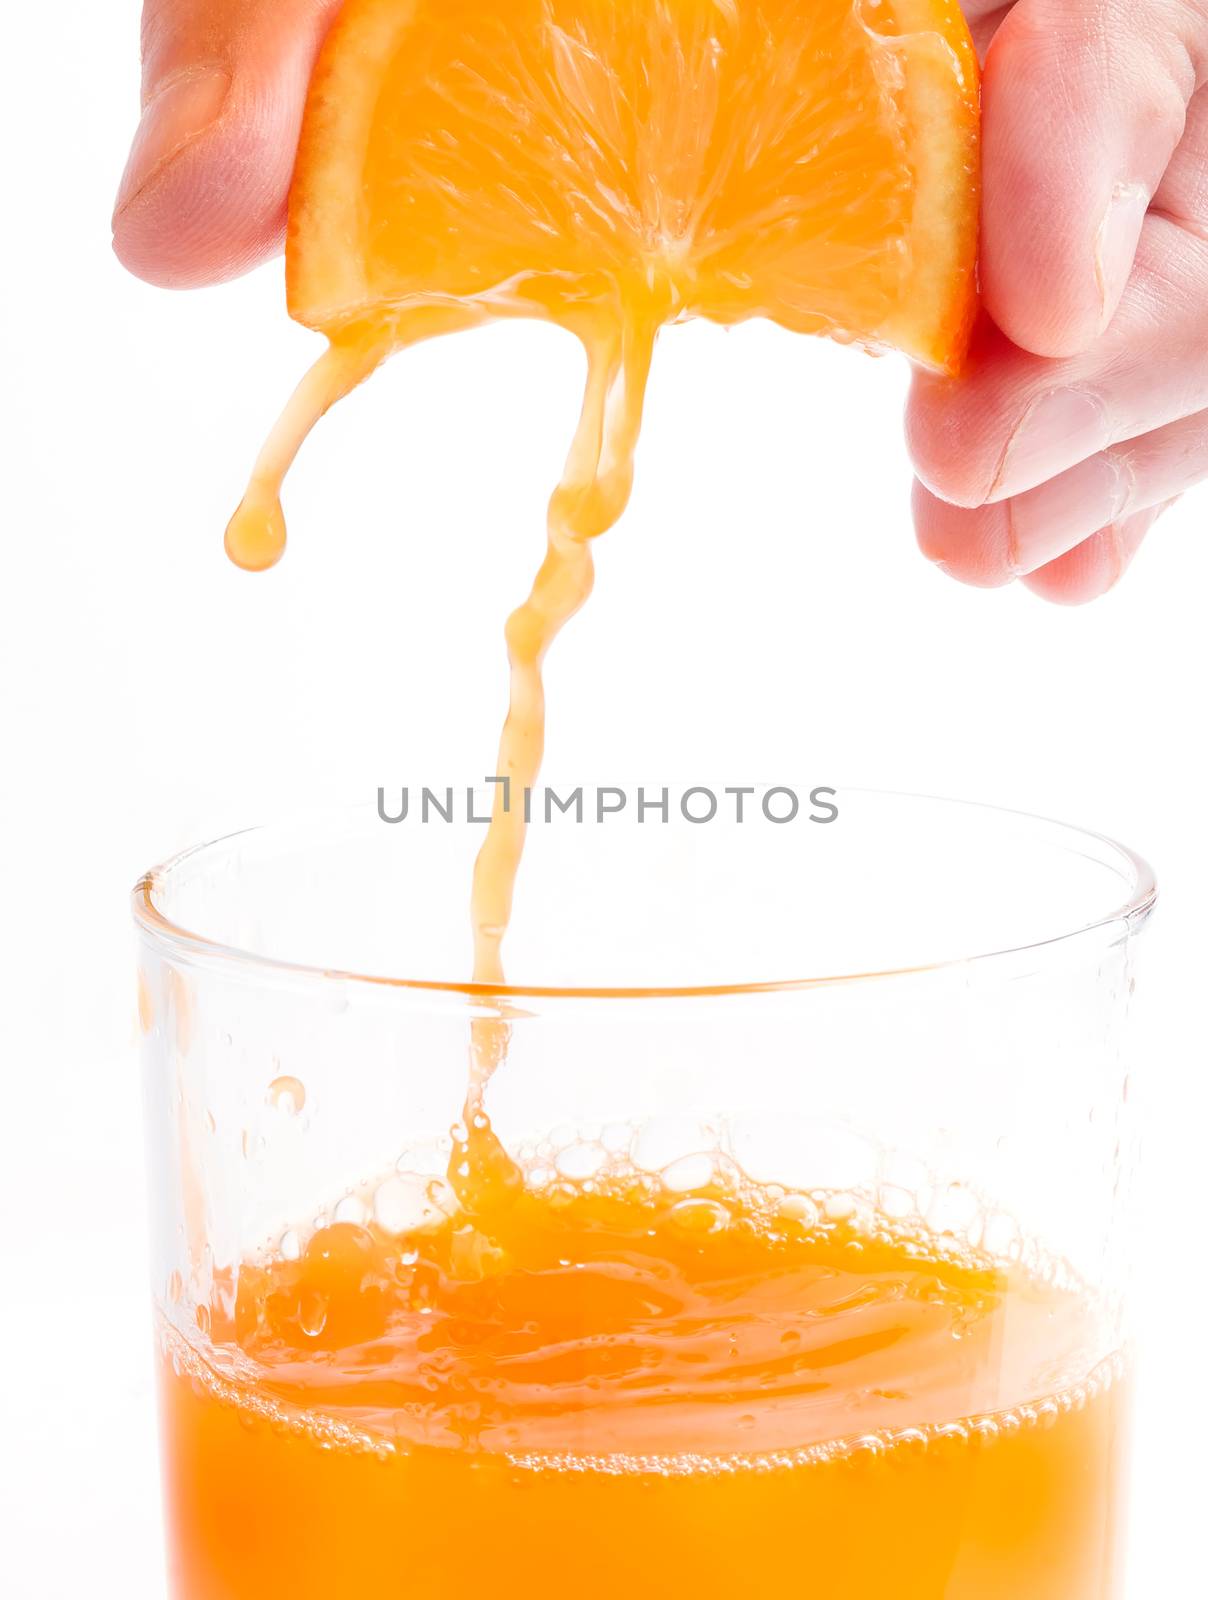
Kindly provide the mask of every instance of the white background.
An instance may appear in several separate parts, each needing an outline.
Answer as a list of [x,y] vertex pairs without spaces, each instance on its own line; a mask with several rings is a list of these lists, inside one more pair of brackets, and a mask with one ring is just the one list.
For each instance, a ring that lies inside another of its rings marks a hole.
[[[489,769],[506,692],[499,628],[542,550],[542,512],[577,410],[581,355],[551,329],[507,327],[432,346],[401,360],[325,422],[290,483],[291,551],[276,573],[250,579],[224,562],[220,535],[252,453],[316,341],[285,319],[279,265],[211,293],[163,295],[124,277],[108,250],[108,211],[137,105],[137,7],[64,2],[15,8],[6,25],[6,85],[0,108],[9,230],[3,277],[0,635],[3,783],[0,1063],[0,1383],[6,1591],[17,1597],[162,1594],[144,1276],[140,1108],[134,1056],[127,890],[139,870],[185,843],[327,797],[370,799],[377,784],[478,778]],[[551,674],[549,777],[671,784],[723,772],[729,782],[831,781],[945,793],[1032,809],[1117,834],[1153,859],[1166,892],[1142,974],[1158,1024],[1151,1056],[1143,1407],[1138,1461],[1134,1596],[1186,1594],[1202,1547],[1204,1240],[1204,905],[1208,882],[1202,758],[1208,564],[1200,494],[1162,522],[1119,592],[1084,611],[1051,611],[1025,593],[957,589],[915,554],[899,425],[904,368],[765,330],[671,330],[659,349],[632,513],[600,548],[597,597],[557,650]]]

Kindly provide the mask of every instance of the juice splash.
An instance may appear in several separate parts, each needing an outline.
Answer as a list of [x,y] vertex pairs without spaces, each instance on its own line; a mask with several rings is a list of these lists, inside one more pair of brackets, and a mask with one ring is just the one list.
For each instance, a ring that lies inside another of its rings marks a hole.
[[1123,1361],[1098,1351],[1095,1309],[1074,1284],[977,1257],[837,1197],[818,1200],[716,1182],[680,1193],[634,1173],[523,1189],[484,1225],[457,1207],[437,1225],[401,1236],[346,1222],[318,1229],[296,1258],[243,1263],[235,1302],[211,1307],[209,1341],[163,1328],[162,1374],[175,1592],[180,1600],[413,1596],[437,1600],[527,1596],[544,1587],[594,1600],[610,1597],[835,1595],[855,1600],[1107,1600],[1120,1593],[1118,1523],[1128,1395]]

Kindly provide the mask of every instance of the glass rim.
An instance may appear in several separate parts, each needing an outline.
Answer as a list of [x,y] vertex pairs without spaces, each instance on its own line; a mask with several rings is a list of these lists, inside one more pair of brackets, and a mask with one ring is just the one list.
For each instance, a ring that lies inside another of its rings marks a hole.
[[[797,992],[837,985],[880,981],[969,969],[1068,944],[1117,925],[1139,928],[1151,912],[1159,894],[1155,874],[1146,859],[1111,836],[1032,813],[981,802],[896,791],[853,788],[841,792],[876,800],[911,802],[990,814],[1003,821],[1023,822],[1040,831],[1052,831],[1111,853],[1129,893],[1113,909],[1060,932],[1034,940],[924,963],[759,982],[701,985],[604,987],[524,984],[483,985],[467,980],[419,979],[354,971],[287,960],[231,945],[179,925],[157,907],[154,897],[164,881],[198,856],[240,839],[273,833],[286,819],[237,830],[185,849],[142,875],[132,889],[131,908],[136,926],[151,939],[186,957],[201,957],[254,972],[295,981],[356,983],[387,990],[459,996],[472,1000],[550,999],[623,1000],[696,998]],[[367,806],[347,805],[308,814],[314,822],[366,812]]]

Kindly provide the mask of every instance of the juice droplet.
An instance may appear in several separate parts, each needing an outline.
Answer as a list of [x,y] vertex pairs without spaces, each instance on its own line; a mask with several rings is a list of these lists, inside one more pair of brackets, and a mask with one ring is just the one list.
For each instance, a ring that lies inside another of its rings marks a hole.
[[175,1025],[175,1040],[178,1053],[183,1057],[188,1055],[193,1037],[193,1004],[191,990],[187,979],[177,968],[168,968],[168,985],[170,1005]]
[[334,343],[302,379],[262,449],[243,500],[228,524],[224,541],[227,554],[236,565],[247,571],[264,571],[280,560],[286,546],[286,525],[279,498],[282,483],[302,443],[319,417],[336,401],[362,381],[401,340],[390,334],[367,338],[362,331],[347,344]]
[[286,525],[280,502],[274,495],[258,493],[253,486],[240,504],[227,526],[224,542],[227,554],[235,565],[246,571],[255,572],[268,570],[282,558],[286,544]]
[[317,1290],[303,1289],[299,1303],[298,1322],[304,1334],[311,1338],[317,1338],[322,1334],[326,1326],[328,1313],[328,1298]]
[[144,970],[138,969],[137,1006],[140,1029],[144,1035],[151,1032],[155,1023],[155,1004],[150,981]]
[[288,1075],[283,1075],[274,1079],[270,1085],[267,1094],[267,1100],[269,1105],[287,1115],[296,1115],[303,1109],[306,1099],[305,1087],[298,1078]]

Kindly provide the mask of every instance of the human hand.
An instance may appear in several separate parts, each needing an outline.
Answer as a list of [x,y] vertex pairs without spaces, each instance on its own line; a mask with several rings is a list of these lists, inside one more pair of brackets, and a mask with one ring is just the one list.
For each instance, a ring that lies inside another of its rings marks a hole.
[[921,546],[928,556],[965,582],[992,587],[1018,578],[1044,597],[1069,604],[1093,599],[1115,584],[1160,511],[1208,472],[1208,95],[1208,0],[966,0],[986,60],[984,95],[985,182],[981,276],[986,317],[976,337],[969,373],[958,380],[916,375],[906,425],[918,476],[913,507]]

